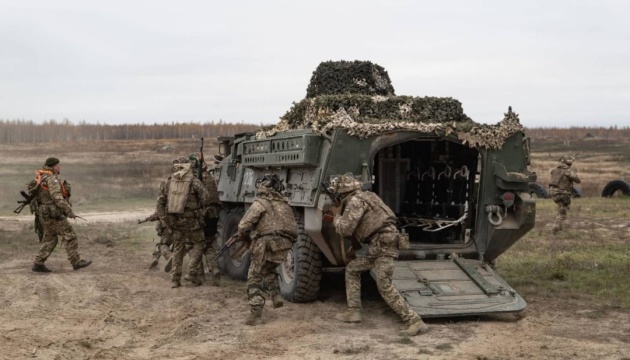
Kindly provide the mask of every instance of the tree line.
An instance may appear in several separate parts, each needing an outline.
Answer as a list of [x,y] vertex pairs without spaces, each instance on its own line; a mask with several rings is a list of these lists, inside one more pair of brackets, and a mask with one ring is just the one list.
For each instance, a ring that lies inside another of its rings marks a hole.
[[105,140],[142,140],[188,138],[195,136],[202,137],[232,136],[237,133],[257,131],[261,126],[252,124],[219,122],[197,123],[144,124],[123,124],[117,125],[80,123],[75,124],[67,120],[59,121],[51,120],[40,123],[23,120],[0,120],[0,144],[20,143],[63,142]]
[[[190,123],[150,124],[123,124],[117,125],[81,123],[75,124],[66,119],[62,121],[51,120],[40,123],[23,120],[0,120],[0,144],[54,142],[92,141],[97,140],[150,140],[204,137],[232,136],[238,133],[255,131],[263,126],[261,125],[222,122]],[[534,140],[550,139],[567,140],[572,140],[588,138],[609,139],[630,138],[630,127],[581,127],[559,128],[525,128],[527,135]]]

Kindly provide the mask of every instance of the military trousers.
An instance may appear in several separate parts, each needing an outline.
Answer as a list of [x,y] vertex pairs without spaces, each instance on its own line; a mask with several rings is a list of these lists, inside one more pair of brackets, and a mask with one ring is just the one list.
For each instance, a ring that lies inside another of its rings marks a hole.
[[569,209],[571,202],[571,195],[568,193],[561,192],[557,193],[551,195],[552,200],[556,203],[557,207],[557,213],[555,221],[553,228],[555,231],[562,230],[563,224],[566,220]]
[[78,242],[77,237],[72,227],[66,218],[62,219],[44,219],[43,222],[44,233],[38,255],[35,258],[34,263],[38,265],[42,265],[52,253],[60,240],[67,253],[67,257],[71,264],[77,264],[80,260],[80,256],[78,252]]
[[270,297],[279,293],[277,274],[277,268],[285,259],[293,244],[288,239],[278,236],[265,236],[255,240],[252,244],[250,249],[251,253],[251,261],[248,273],[247,285],[248,301],[251,310],[256,312],[262,310],[265,302],[265,293],[263,289],[263,282],[265,280]]
[[[182,266],[184,255],[185,255],[188,250],[189,260],[188,273],[191,275],[203,275],[202,258],[205,245],[205,240],[203,230],[199,228],[195,230],[181,229],[173,229],[172,237],[174,246],[172,268],[170,275],[172,280],[180,281],[182,274]],[[186,244],[191,244],[193,247],[187,250]]]
[[376,257],[368,256],[358,256],[348,263],[345,270],[345,282],[348,308],[362,308],[361,297],[361,273],[373,269],[376,276],[376,282],[378,290],[385,301],[408,325],[420,319],[419,315],[413,311],[403,297],[394,287],[391,280],[394,270],[394,258],[387,256],[380,256]]

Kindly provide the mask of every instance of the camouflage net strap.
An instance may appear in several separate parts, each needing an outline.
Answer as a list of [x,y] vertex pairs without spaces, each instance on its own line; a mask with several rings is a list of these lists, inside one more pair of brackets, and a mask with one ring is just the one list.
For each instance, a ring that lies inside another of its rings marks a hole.
[[[362,123],[355,121],[345,108],[341,108],[332,114],[327,114],[321,110],[316,114],[312,113],[307,115],[307,122],[316,134],[324,135],[329,131],[340,128],[347,130],[349,135],[364,138],[380,135],[394,131],[413,131],[425,133],[434,133],[440,136],[454,135],[466,145],[472,148],[484,148],[497,149],[501,147],[509,137],[524,130],[520,123],[518,115],[510,110],[504,114],[504,119],[495,125],[489,125],[473,123],[458,123],[454,122],[444,123],[404,122]],[[259,131],[256,135],[257,140],[270,137],[277,133],[295,128],[282,118],[279,123],[272,129]]]

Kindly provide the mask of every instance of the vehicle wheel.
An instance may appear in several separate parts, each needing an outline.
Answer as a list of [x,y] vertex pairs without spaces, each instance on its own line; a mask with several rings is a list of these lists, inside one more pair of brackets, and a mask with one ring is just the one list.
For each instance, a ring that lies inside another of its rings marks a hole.
[[549,198],[548,192],[545,186],[542,185],[542,184],[530,182],[528,185],[529,187],[529,192],[537,198]]
[[578,188],[574,188],[576,187],[572,188],[572,197],[575,198],[581,198],[582,196],[582,191]]
[[296,213],[295,216],[298,227],[298,233],[297,240],[293,247],[288,253],[284,262],[278,267],[279,277],[279,286],[282,296],[289,301],[294,302],[309,302],[315,299],[319,291],[322,273],[322,254],[318,247],[304,229],[304,218],[302,213]]
[[[232,279],[246,281],[251,258],[249,253],[242,258],[238,259],[232,259],[231,256],[235,250],[235,246],[230,247],[232,248],[227,249],[219,259],[219,268]],[[222,247],[231,236],[236,233],[238,229],[238,225],[244,214],[244,209],[240,208],[234,208],[236,209],[224,210],[221,211],[219,220],[217,226],[217,240],[219,247]]]
[[622,180],[613,180],[606,185],[602,191],[602,197],[613,197],[626,196],[630,196],[630,184]]

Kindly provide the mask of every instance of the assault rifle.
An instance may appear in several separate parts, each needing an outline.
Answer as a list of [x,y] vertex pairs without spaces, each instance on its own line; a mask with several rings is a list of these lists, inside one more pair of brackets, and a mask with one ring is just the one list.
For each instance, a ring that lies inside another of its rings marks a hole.
[[138,220],[138,222],[136,223],[141,224],[147,222],[151,222],[159,220],[157,213],[155,213],[151,215],[143,220]]
[[247,238],[244,239],[239,236],[238,233],[233,234],[218,251],[214,259],[215,260],[219,259],[223,253],[229,249],[233,245],[238,242],[242,243],[236,251],[232,255],[232,257],[238,258],[243,256],[249,248],[251,243],[251,239]]
[[24,190],[20,190],[20,194],[24,197],[24,200],[18,200],[17,203],[21,204],[14,211],[14,213],[18,214],[22,211],[25,206],[30,204],[36,196],[37,195],[37,191],[35,189],[39,189],[39,187],[38,187],[30,191],[28,195]]
[[198,167],[198,172],[197,176],[199,180],[203,181],[203,170],[204,158],[203,149],[204,143],[204,139],[205,138],[201,137],[200,156]]
[[320,182],[320,185],[322,189],[330,198],[334,206],[337,207],[341,205],[341,196],[340,194],[336,194],[329,190],[326,185],[322,182]]

